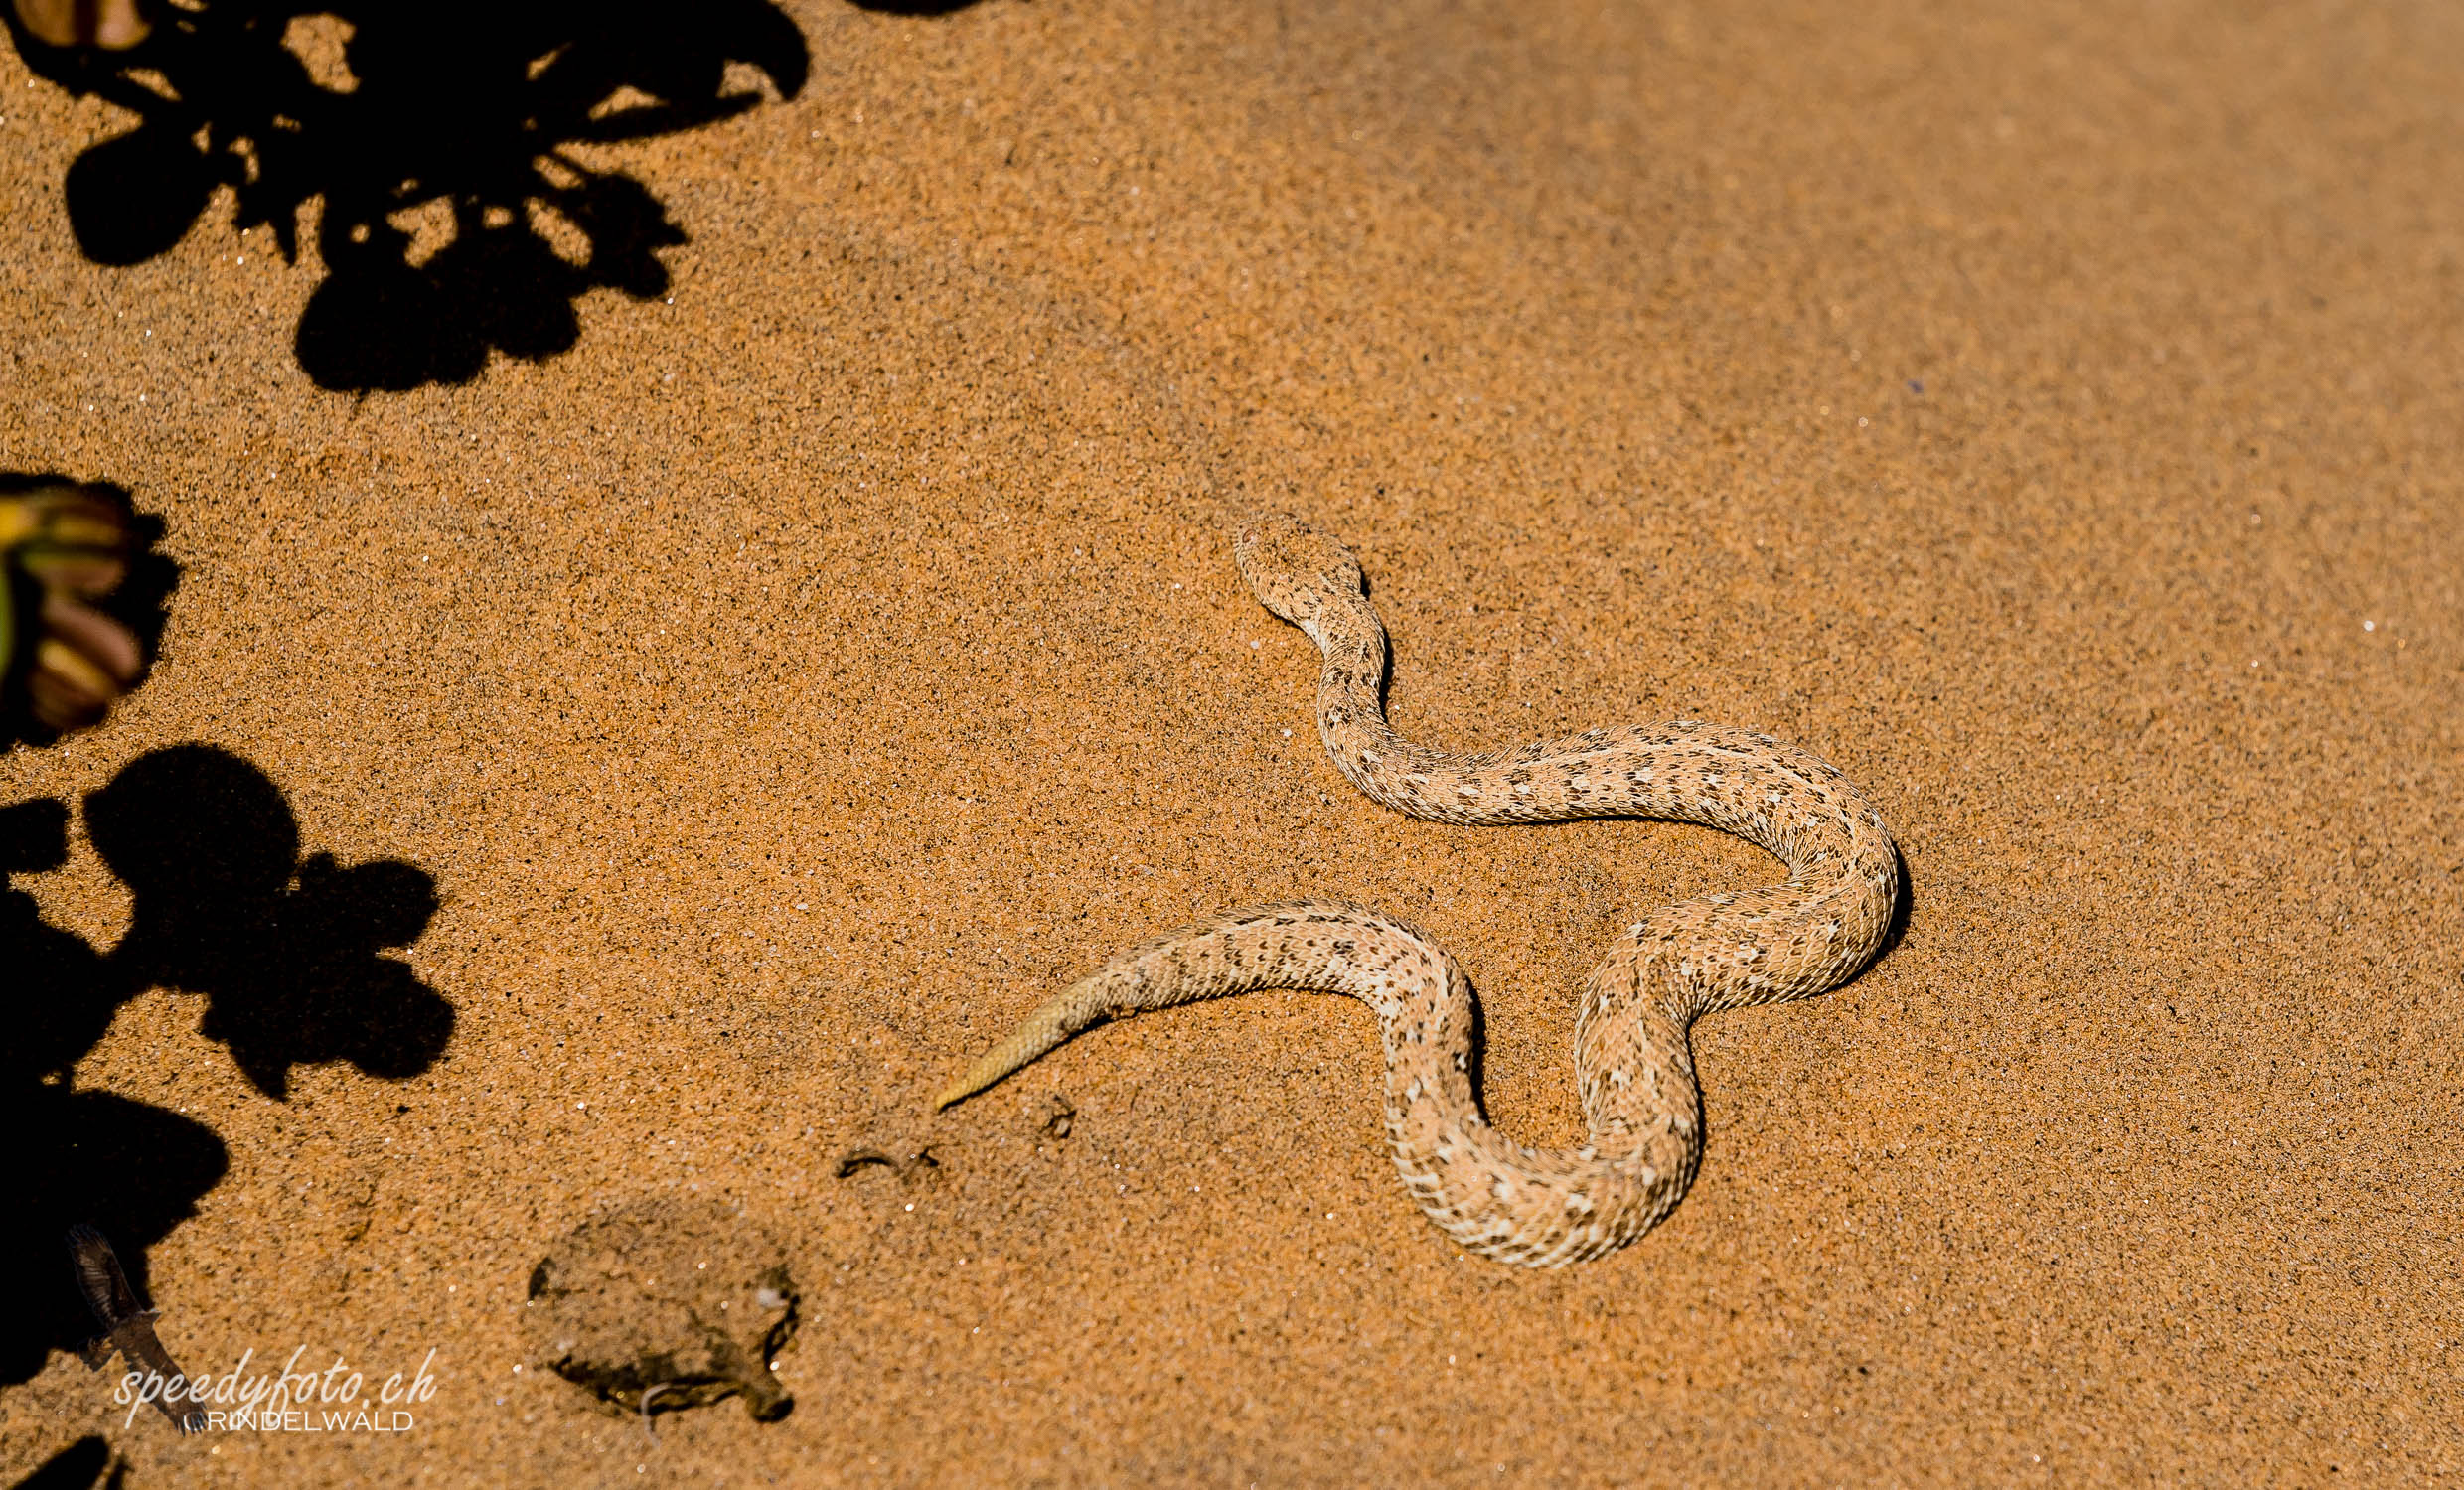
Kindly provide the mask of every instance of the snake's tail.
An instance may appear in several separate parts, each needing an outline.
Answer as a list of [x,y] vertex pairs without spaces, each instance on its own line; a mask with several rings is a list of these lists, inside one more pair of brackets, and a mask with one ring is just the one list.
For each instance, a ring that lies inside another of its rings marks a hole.
[[1121,1011],[1116,1003],[1102,995],[1100,976],[1084,979],[1040,1006],[935,1099],[935,1111],[947,1108],[992,1087],[1087,1029],[1104,1022]]

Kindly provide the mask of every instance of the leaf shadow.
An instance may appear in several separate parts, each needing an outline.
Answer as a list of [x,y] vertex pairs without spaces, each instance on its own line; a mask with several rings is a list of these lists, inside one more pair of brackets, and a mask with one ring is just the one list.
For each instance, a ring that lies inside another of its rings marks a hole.
[[[34,897],[13,885],[0,890],[0,967],[12,968],[9,1039],[0,1043],[0,1121],[21,1143],[20,1178],[0,1230],[0,1275],[15,1284],[18,1306],[0,1316],[0,1384],[28,1381],[56,1350],[77,1350],[97,1326],[72,1279],[63,1241],[72,1224],[92,1223],[110,1240],[140,1293],[150,1298],[147,1257],[224,1177],[231,1163],[226,1142],[199,1117],[77,1085],[77,1067],[101,1044],[122,1005],[152,988],[204,996],[199,1033],[224,1045],[246,1080],[264,1097],[288,1101],[295,1066],[342,1061],[379,1080],[416,1077],[443,1056],[455,1024],[453,1006],[385,949],[410,946],[425,932],[439,901],[427,872],[395,859],[344,866],[331,853],[301,854],[299,827],[281,789],[248,761],[213,746],[187,743],[141,755],[82,803],[87,834],[104,863],[133,893],[129,932],[107,952],[45,920]],[[0,807],[0,877],[49,872],[68,862],[70,807],[56,798]]]
[[319,387],[364,393],[473,380],[494,353],[537,362],[571,349],[579,339],[578,298],[604,286],[641,301],[667,294],[671,275],[659,252],[690,240],[659,199],[631,175],[590,166],[574,148],[674,134],[724,120],[803,89],[811,55],[793,19],[768,0],[713,0],[683,7],[642,0],[512,0],[414,5],[406,0],[197,0],[155,8],[154,34],[124,54],[44,47],[9,17],[22,56],[39,75],[136,114],[135,126],[80,153],[65,174],[68,215],[80,251],[98,264],[130,266],[169,251],[198,223],[221,187],[234,194],[234,227],[270,226],[281,255],[295,262],[311,224],[326,277],[311,294],[295,331],[295,355]]

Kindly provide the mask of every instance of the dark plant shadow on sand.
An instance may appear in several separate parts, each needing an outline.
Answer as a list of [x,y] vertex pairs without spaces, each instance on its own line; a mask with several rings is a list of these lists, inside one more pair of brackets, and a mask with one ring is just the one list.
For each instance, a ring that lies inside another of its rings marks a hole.
[[218,186],[236,193],[235,226],[269,225],[284,256],[295,261],[310,204],[326,278],[311,295],[295,334],[300,364],[320,387],[365,392],[472,380],[494,350],[533,361],[570,350],[580,335],[574,301],[596,287],[650,300],[670,286],[659,251],[689,240],[661,202],[632,177],[587,166],[570,147],[675,134],[754,109],[765,95],[746,68],[786,98],[804,87],[811,55],[794,21],[767,0],[712,0],[686,6],[639,0],[191,0],[157,7],[155,34],[127,54],[48,49],[11,23],[30,68],[75,92],[95,94],[139,116],[134,128],[83,151],[66,173],[68,213],[81,250],[100,264],[131,265],[169,250],[204,214]]
[[114,1461],[106,1439],[97,1434],[90,1434],[68,1445],[14,1486],[12,1490],[90,1490],[99,1483],[107,1490],[115,1490],[126,1482],[126,1463]]
[[[196,1118],[75,1084],[75,1067],[101,1042],[121,1005],[153,987],[204,995],[200,1033],[224,1044],[257,1091],[284,1100],[295,1065],[344,1060],[373,1077],[399,1079],[422,1073],[444,1052],[455,1022],[451,1005],[382,949],[411,945],[425,930],[437,903],[431,876],[391,859],[345,867],[324,853],[300,860],[299,828],[279,788],[242,758],[207,745],[181,745],[143,755],[83,803],[88,833],[104,862],[134,892],[130,931],[107,954],[43,919],[31,895],[0,889],[0,967],[10,969],[7,1040],[0,1042],[0,1118],[22,1153],[0,1232],[0,1275],[13,1300],[0,1315],[0,1385],[29,1380],[55,1350],[75,1350],[98,1330],[71,1277],[64,1238],[72,1224],[92,1223],[109,1239],[139,1291],[149,1293],[146,1256],[226,1174],[230,1156],[222,1138]],[[0,874],[38,874],[67,862],[69,808],[59,800],[39,799],[0,809]],[[178,1352],[176,1321],[165,1336]]]
[[286,1099],[293,1065],[344,1060],[373,1076],[400,1080],[423,1072],[451,1037],[451,1005],[380,949],[408,946],[423,934],[438,904],[432,877],[410,864],[386,859],[346,867],[324,852],[301,859],[297,824],[280,790],[246,761],[212,746],[184,745],[153,752],[128,766],[83,804],[88,833],[103,862],[133,891],[132,926],[109,960],[126,988],[162,987],[208,997],[200,1033],[227,1046],[241,1071],[265,1096]]

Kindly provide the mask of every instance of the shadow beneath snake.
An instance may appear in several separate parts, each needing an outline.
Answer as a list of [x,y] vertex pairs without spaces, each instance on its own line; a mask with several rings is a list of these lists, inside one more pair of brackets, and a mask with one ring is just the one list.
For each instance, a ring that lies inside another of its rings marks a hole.
[[[0,1319],[0,1386],[30,1380],[56,1350],[76,1350],[98,1326],[73,1280],[63,1238],[74,1223],[93,1223],[110,1240],[139,1291],[147,1294],[147,1251],[186,1219],[229,1170],[228,1145],[199,1118],[77,1085],[77,1066],[103,1042],[121,1005],[153,988],[203,996],[199,1033],[225,1046],[246,1080],[265,1097],[285,1101],[295,1065],[342,1061],[380,1079],[414,1077],[442,1056],[455,1024],[451,1005],[383,949],[411,945],[425,931],[438,902],[428,873],[393,859],[344,867],[327,853],[301,857],[298,824],[280,789],[240,756],[195,743],[154,751],[131,763],[82,804],[87,834],[105,864],[133,892],[130,929],[107,953],[44,919],[35,898],[12,885],[0,893],[0,966],[11,969],[8,1039],[0,1045],[0,1120],[20,1145],[19,1178],[0,1229],[0,1276],[12,1289],[12,1306]],[[0,807],[0,877],[49,872],[68,862],[70,806],[54,798]],[[166,1336],[178,1354],[176,1322]]]
[[[1892,917],[1874,955],[1865,966],[1869,968],[1890,956],[1902,942],[1909,928],[1915,891],[1910,869],[1904,853],[1894,839],[1893,850],[1900,888]],[[1861,968],[1857,976],[1864,975]]]

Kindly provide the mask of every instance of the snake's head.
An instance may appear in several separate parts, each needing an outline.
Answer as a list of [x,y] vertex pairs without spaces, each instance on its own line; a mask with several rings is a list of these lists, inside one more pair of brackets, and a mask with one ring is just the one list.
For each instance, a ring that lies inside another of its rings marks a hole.
[[1355,556],[1342,543],[1289,514],[1269,512],[1244,522],[1233,543],[1236,565],[1261,602],[1276,615],[1314,635],[1313,624],[1321,607],[1332,601],[1355,599],[1365,593],[1366,583]]

